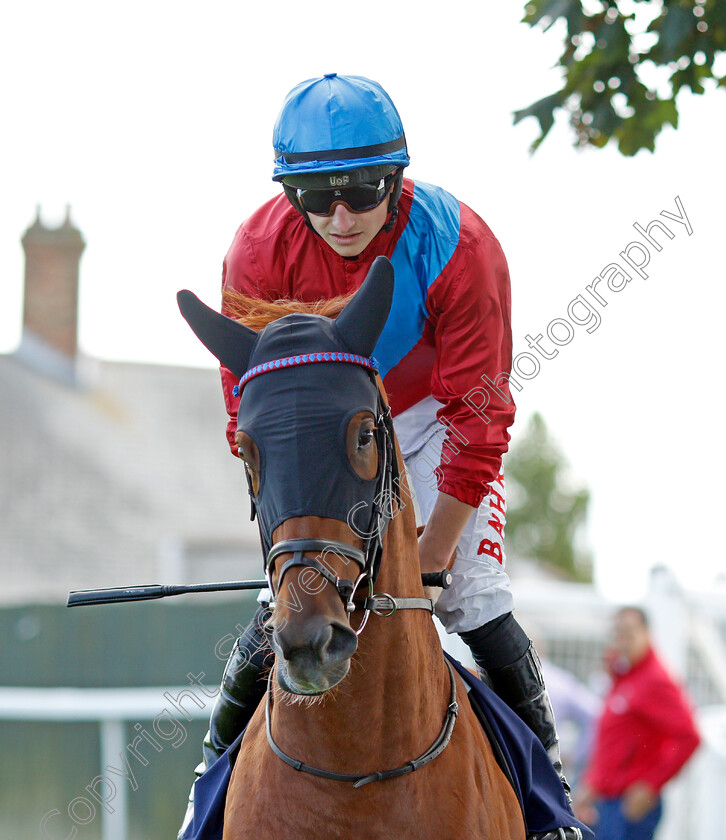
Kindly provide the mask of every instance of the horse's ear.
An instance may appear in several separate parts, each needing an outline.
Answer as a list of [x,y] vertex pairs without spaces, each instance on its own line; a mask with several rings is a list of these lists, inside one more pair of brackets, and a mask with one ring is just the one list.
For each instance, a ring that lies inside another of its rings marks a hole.
[[379,256],[374,261],[363,284],[336,319],[336,326],[341,336],[353,352],[367,357],[371,355],[385,325],[392,303],[394,284],[394,273],[392,263],[385,257]]
[[254,345],[258,337],[258,333],[239,323],[219,313],[202,303],[195,294],[187,290],[182,290],[177,293],[177,300],[181,313],[199,339],[215,357],[237,377],[241,378],[248,369],[248,361]]

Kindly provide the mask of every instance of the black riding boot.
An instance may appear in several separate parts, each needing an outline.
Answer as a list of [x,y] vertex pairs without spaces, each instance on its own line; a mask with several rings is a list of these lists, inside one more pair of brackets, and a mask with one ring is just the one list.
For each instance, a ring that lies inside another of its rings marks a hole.
[[[229,747],[247,724],[265,693],[267,682],[266,671],[271,662],[271,649],[263,628],[271,613],[267,606],[261,606],[241,637],[236,642],[225,667],[220,688],[210,719],[210,727],[203,741],[203,760],[195,769],[195,778],[201,776]],[[187,811],[178,836],[182,835],[193,818],[194,810],[194,788],[192,785]]]
[[568,800],[571,804],[570,787],[563,773],[559,744],[552,705],[543,679],[540,660],[532,643],[512,615],[508,613],[474,630],[459,634],[471,649],[473,657],[478,667],[486,672],[489,684],[495,692],[529,727],[542,743],[563,785]]

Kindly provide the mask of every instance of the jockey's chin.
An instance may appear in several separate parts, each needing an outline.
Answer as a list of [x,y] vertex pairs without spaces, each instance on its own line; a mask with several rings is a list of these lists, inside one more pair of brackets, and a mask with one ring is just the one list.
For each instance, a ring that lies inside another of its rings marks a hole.
[[314,667],[312,663],[288,662],[278,654],[276,662],[276,676],[279,687],[285,692],[290,694],[313,697],[322,695],[333,688],[347,676],[350,668],[350,660],[345,660],[323,671],[320,667]]

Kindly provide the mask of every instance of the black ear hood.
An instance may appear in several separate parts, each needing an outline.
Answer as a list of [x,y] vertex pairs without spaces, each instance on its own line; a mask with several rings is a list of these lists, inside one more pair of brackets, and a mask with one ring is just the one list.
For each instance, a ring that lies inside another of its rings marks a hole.
[[392,263],[386,258],[380,255],[374,261],[363,284],[336,320],[336,329],[347,346],[355,353],[365,356],[370,356],[382,332],[389,314],[393,297],[394,281],[394,273]]
[[221,363],[240,378],[247,370],[249,359],[258,338],[258,333],[208,307],[191,291],[182,290],[177,293],[177,302],[182,315],[200,340]]
[[[305,315],[290,315],[269,324],[262,332],[258,333],[206,306],[191,291],[183,290],[176,295],[181,313],[199,339],[222,364],[240,378],[252,367],[261,363],[300,353],[336,350],[345,350],[369,358],[387,321],[393,295],[394,277],[393,268],[389,260],[382,256],[375,259],[363,284],[334,322],[321,316]],[[315,345],[316,324],[320,332],[320,346]]]

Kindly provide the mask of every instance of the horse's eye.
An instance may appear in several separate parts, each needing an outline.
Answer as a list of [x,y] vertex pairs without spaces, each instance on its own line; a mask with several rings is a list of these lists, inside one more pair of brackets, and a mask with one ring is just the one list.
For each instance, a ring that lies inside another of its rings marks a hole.
[[360,428],[358,438],[358,448],[362,449],[368,447],[374,440],[375,427]]
[[351,465],[358,476],[366,480],[370,480],[376,477],[378,460],[377,455],[377,448],[374,442],[376,435],[376,428],[373,415],[369,412],[360,412],[350,419],[346,431],[346,452]]
[[246,468],[252,468],[251,459],[248,452],[247,454],[242,447],[238,447],[238,456],[243,463]]

